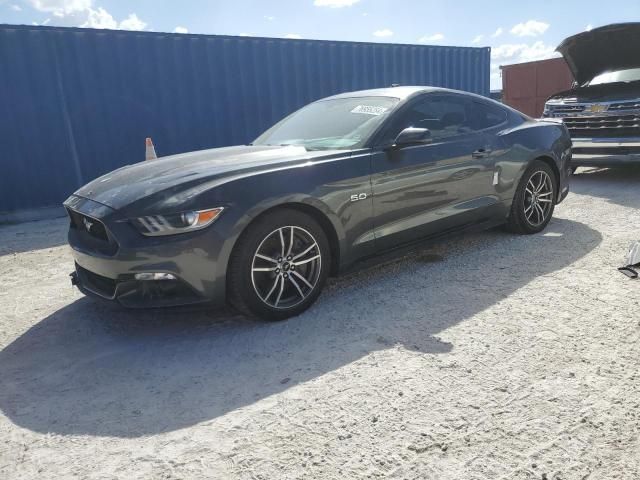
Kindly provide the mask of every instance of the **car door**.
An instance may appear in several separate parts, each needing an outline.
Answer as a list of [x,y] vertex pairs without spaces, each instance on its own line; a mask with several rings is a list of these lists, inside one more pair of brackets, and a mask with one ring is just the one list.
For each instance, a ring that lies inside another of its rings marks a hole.
[[[492,184],[493,170],[492,148],[486,134],[474,125],[475,117],[472,100],[464,95],[444,93],[427,93],[411,101],[389,119],[388,126],[379,136],[372,154],[372,183],[376,246],[378,250],[391,248],[403,243],[459,227],[477,220],[471,212],[482,210],[487,197],[491,197],[494,188]],[[399,132],[408,127],[427,128],[431,131],[432,143],[400,147],[389,147]]]

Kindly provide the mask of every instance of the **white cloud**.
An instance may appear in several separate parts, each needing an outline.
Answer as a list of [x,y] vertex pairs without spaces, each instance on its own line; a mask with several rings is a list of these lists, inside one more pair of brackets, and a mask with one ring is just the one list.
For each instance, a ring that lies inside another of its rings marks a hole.
[[81,27],[103,29],[118,29],[118,24],[111,14],[101,7],[96,10],[89,8],[88,11],[88,16],[86,21],[80,25]]
[[534,20],[529,20],[529,21],[522,23],[517,24],[511,29],[511,33],[517,36],[523,37],[524,36],[536,36],[544,34],[549,27],[549,24],[542,22]]
[[377,30],[374,32],[373,31],[373,35],[377,37],[389,37],[393,35],[393,31],[387,28],[383,29]]
[[481,42],[483,40],[484,36],[485,35],[479,34],[481,35],[477,35],[471,42],[473,44],[477,44]]
[[64,23],[88,28],[109,29],[136,30],[144,30],[147,24],[134,13],[130,13],[126,18],[119,22],[105,9],[102,7],[93,8],[93,0],[28,0],[29,4],[35,9],[39,11],[49,13],[58,18],[64,18],[68,17]]
[[16,12],[22,11],[22,7],[21,6],[16,4],[13,4],[9,7],[14,11],[18,11]]
[[126,30],[133,30],[137,31],[144,30],[147,25],[147,23],[138,18],[135,13],[131,13],[127,18],[120,22],[119,29]]
[[92,0],[29,0],[29,2],[36,10],[52,14],[59,17],[85,11],[92,6]]
[[540,41],[536,41],[534,44],[529,46],[523,50],[520,55],[520,59],[524,61],[531,61],[551,58],[559,55],[555,50],[554,46],[544,44],[544,42]]
[[302,37],[301,35],[294,33],[287,33],[284,38],[293,39],[301,39]]
[[265,15],[264,17],[266,20],[271,21],[275,20],[275,16],[269,16]]
[[182,26],[176,26],[173,31],[173,33],[177,33],[184,34],[189,33],[188,29],[186,27]]
[[106,29],[137,30],[142,30],[146,27],[147,23],[138,18],[136,14],[132,13],[124,20],[118,23],[111,14],[102,7],[98,7],[97,11],[89,7],[86,21],[79,26],[87,28]]
[[437,34],[430,35],[426,35],[418,39],[419,44],[420,43],[425,43],[436,42],[440,41],[444,39],[444,35],[441,33],[435,33]]
[[492,48],[491,55],[492,59],[508,63],[525,62],[551,58],[558,55],[554,50],[553,46],[547,45],[541,41],[537,41],[532,44],[504,44]]
[[504,28],[500,27],[491,35],[492,38],[496,38],[503,34],[503,29]]
[[314,5],[319,7],[340,8],[345,7],[349,7],[357,3],[360,0],[314,0]]
[[593,28],[592,24],[588,24],[585,28],[585,31],[589,31],[593,29]]
[[47,25],[50,21],[52,19],[48,18],[42,22],[39,23],[35,21],[32,22],[32,25],[37,26],[43,26]]
[[492,47],[491,53],[491,57],[498,60],[505,59],[510,59],[514,57],[520,53],[523,49],[528,46],[525,44],[504,44],[496,47]]

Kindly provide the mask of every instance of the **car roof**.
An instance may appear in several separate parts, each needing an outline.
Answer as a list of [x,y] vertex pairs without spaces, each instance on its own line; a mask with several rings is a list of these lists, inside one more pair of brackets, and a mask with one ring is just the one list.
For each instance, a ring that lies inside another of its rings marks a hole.
[[391,87],[363,90],[350,92],[346,92],[321,99],[323,100],[346,98],[379,96],[381,97],[393,97],[404,100],[417,94],[433,92],[444,92],[462,94],[475,97],[478,97],[486,100],[486,97],[482,97],[478,95],[468,92],[451,89],[429,86],[397,86],[395,87]]

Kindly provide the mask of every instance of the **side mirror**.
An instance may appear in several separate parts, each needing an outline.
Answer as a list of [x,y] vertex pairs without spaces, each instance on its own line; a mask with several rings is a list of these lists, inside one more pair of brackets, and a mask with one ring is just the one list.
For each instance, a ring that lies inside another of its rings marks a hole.
[[418,128],[410,127],[401,131],[396,138],[394,142],[394,146],[399,147],[422,144],[428,144],[432,142],[432,138],[430,130],[426,128]]

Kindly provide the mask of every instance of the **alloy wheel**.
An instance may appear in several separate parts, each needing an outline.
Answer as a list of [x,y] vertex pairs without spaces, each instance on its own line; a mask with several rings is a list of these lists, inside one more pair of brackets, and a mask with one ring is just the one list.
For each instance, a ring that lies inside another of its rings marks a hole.
[[318,243],[311,233],[303,228],[296,226],[283,226],[273,231],[264,238],[258,247],[253,257],[251,268],[251,277],[253,288],[260,299],[271,308],[280,309],[292,308],[305,300],[314,289],[319,279],[322,266],[322,255]]
[[554,189],[551,177],[544,171],[538,169],[530,178],[525,189],[524,210],[525,216],[527,220],[532,226],[536,227],[543,224],[547,219],[552,210],[554,198]]

